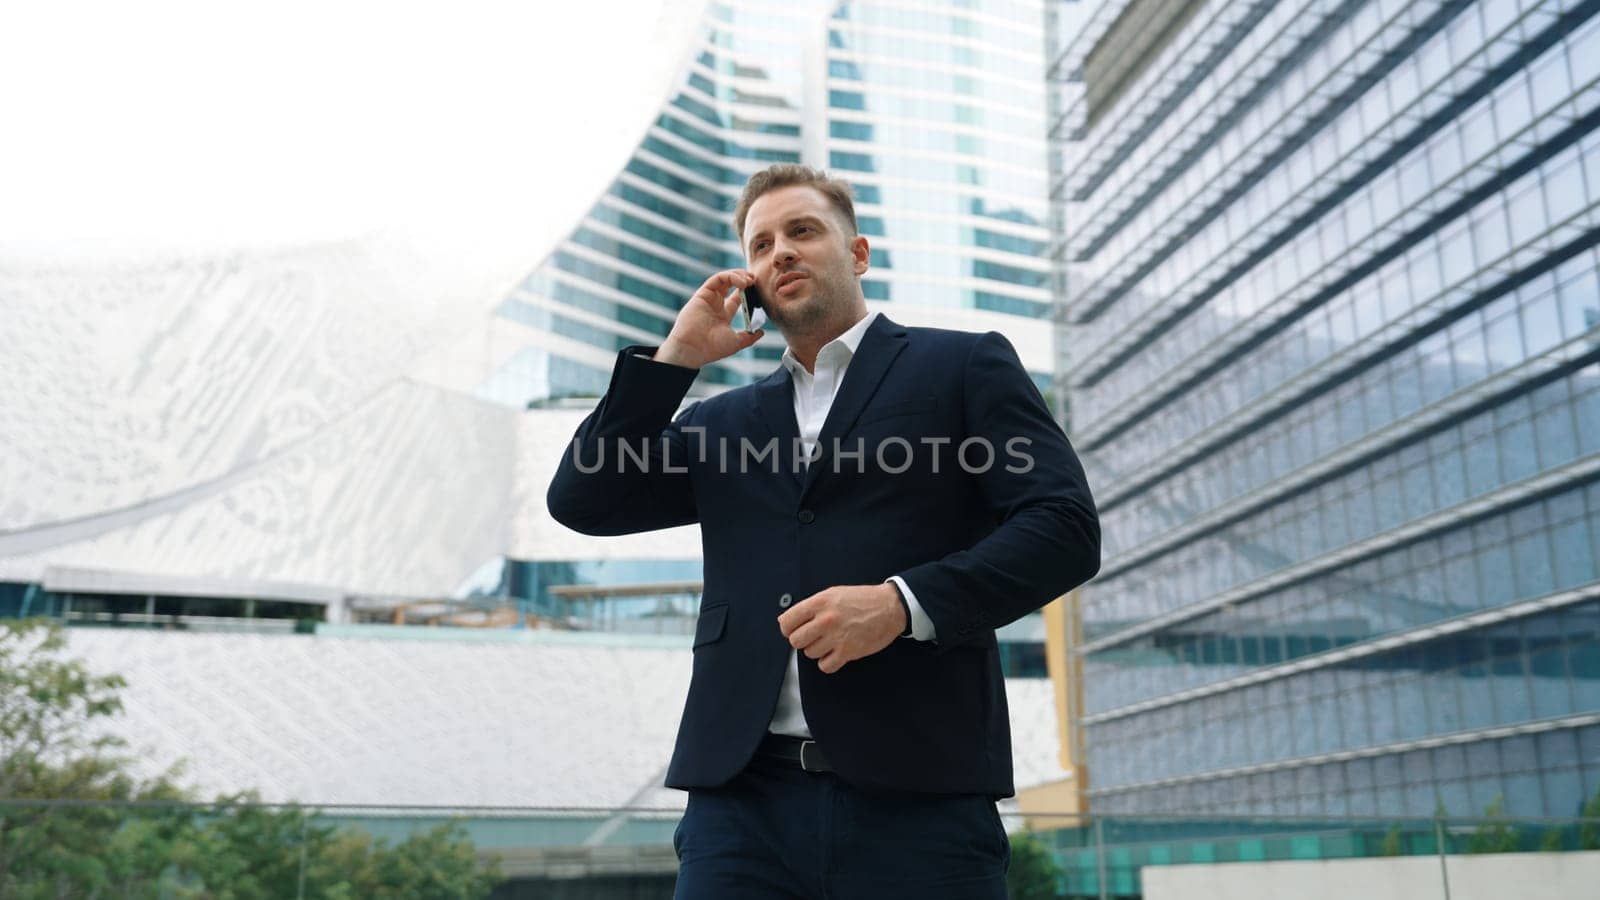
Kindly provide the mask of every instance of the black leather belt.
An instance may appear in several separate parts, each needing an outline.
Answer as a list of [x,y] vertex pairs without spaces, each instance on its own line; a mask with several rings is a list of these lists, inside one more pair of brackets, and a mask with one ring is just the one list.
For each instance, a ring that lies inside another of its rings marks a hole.
[[768,733],[759,744],[756,752],[758,756],[769,759],[780,760],[796,766],[807,772],[820,773],[830,773],[834,771],[815,741],[798,737]]

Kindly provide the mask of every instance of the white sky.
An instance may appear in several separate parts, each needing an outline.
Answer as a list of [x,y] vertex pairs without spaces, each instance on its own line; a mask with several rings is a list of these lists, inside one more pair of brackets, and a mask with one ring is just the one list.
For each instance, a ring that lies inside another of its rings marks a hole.
[[646,126],[682,62],[682,38],[701,4],[692,0],[374,2],[370,0],[236,2],[19,0],[0,5],[0,246],[16,250],[76,247],[102,252],[251,246],[333,239],[398,227],[444,243],[537,246],[563,233],[608,183]]

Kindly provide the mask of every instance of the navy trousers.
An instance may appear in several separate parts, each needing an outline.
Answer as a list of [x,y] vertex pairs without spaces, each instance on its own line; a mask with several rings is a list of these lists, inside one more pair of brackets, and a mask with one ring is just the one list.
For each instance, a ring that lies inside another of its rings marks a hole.
[[791,764],[759,758],[722,788],[693,790],[673,838],[680,866],[674,900],[892,900],[1005,900],[1010,847],[994,801],[982,795],[935,795],[858,789],[830,774],[808,773]]

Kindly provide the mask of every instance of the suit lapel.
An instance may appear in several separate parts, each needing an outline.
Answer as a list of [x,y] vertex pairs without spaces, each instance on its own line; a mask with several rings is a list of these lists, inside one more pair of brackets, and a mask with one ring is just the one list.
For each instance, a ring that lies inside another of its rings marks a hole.
[[[819,449],[822,454],[804,473],[802,496],[810,490],[823,470],[833,465],[828,455],[832,451],[835,439],[848,433],[873,395],[895,359],[907,344],[906,330],[880,313],[876,320],[869,326],[846,369],[843,381],[826,417],[819,436]],[[792,405],[792,387],[786,394],[791,404],[789,409],[790,433],[797,434]]]
[[799,485],[801,476],[795,464],[796,455],[794,446],[799,433],[794,407],[794,388],[792,376],[786,368],[780,365],[777,371],[754,386],[754,403],[757,413],[773,436],[778,437],[777,459],[782,470]]

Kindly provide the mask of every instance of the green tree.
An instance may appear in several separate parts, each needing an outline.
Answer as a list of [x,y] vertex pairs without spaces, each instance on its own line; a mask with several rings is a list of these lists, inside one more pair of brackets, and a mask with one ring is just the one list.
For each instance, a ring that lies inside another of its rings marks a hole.
[[134,777],[124,742],[95,722],[120,711],[121,677],[93,674],[79,661],[65,658],[65,639],[59,627],[36,621],[0,621],[0,898],[188,898],[192,900],[274,900],[301,895],[328,900],[379,898],[454,900],[486,897],[501,879],[496,861],[482,867],[460,824],[451,823],[413,836],[392,847],[365,834],[317,824],[314,813],[299,807],[264,807],[254,793],[221,798],[211,806],[195,804],[176,781],[182,772],[177,766],[148,781]]
[[[1579,848],[1585,850],[1600,850],[1600,825],[1594,822],[1584,822],[1580,828],[1579,833]],[[1581,816],[1587,819],[1600,819],[1600,789],[1588,800],[1581,811]]]
[[1399,856],[1405,853],[1404,835],[1399,824],[1395,824],[1386,832],[1379,847],[1378,856]]
[[139,807],[133,815],[138,824],[126,835],[116,834],[129,813],[102,802],[155,802],[181,800],[176,767],[154,779],[142,782],[129,774],[124,742],[96,727],[96,721],[116,714],[122,708],[116,692],[125,685],[121,677],[93,674],[81,662],[64,657],[65,638],[59,629],[38,620],[0,622],[0,897],[75,895],[92,896],[104,891],[134,893],[160,873],[155,863],[124,855],[128,847],[143,851],[178,840],[184,825],[167,810]]
[[1493,853],[1514,852],[1520,849],[1520,836],[1517,829],[1505,821],[1503,795],[1496,795],[1485,811],[1485,822],[1478,826],[1469,840],[1466,853]]
[[1010,836],[1011,857],[1007,877],[1008,896],[1013,900],[1048,900],[1057,896],[1057,887],[1061,874],[1060,868],[1044,842],[1029,832],[1017,832]]
[[486,896],[501,879],[496,863],[481,867],[460,823],[451,823],[413,834],[394,846],[360,831],[339,834],[324,850],[310,876],[319,884],[329,884],[327,900],[354,900],[373,897],[420,898],[424,900],[460,900]]

